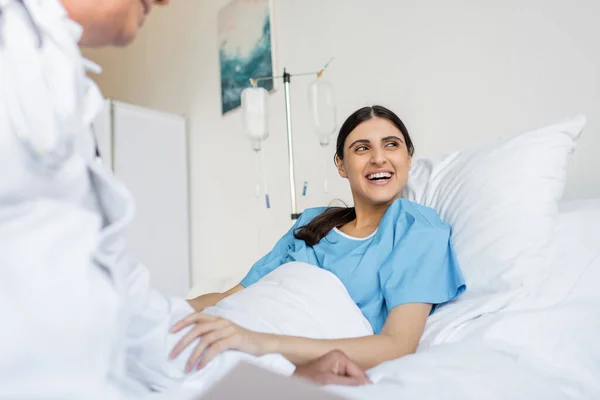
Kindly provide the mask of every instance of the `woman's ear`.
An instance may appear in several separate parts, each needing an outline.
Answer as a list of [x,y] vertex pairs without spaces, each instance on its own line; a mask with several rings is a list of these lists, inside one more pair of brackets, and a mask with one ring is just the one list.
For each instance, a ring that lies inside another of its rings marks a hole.
[[347,178],[347,175],[342,161],[338,156],[335,157],[335,161],[338,171],[339,175],[343,178]]

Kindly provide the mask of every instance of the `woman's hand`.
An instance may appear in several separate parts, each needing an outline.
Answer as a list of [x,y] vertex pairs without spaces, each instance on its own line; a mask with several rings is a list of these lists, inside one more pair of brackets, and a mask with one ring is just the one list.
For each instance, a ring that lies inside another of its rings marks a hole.
[[359,366],[349,359],[347,355],[339,350],[334,350],[316,359],[304,364],[298,365],[293,375],[307,379],[322,385],[346,385],[353,386],[370,384],[371,382],[367,375]]
[[200,313],[193,313],[173,326],[170,333],[175,333],[191,325],[195,325],[186,335],[182,337],[173,349],[169,357],[174,359],[197,338],[201,339],[188,361],[186,365],[186,372],[191,372],[195,365],[201,360],[197,369],[201,369],[218,354],[226,350],[237,350],[258,356],[266,353],[268,346],[268,336],[245,329],[225,319]]
[[240,283],[229,290],[225,292],[221,293],[210,293],[199,296],[192,299],[187,300],[191,307],[197,312],[202,312],[206,308],[216,305],[217,303],[233,294],[245,289]]

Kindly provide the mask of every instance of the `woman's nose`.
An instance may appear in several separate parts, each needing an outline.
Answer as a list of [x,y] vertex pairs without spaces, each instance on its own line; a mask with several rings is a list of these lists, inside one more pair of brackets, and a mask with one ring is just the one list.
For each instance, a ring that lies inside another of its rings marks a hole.
[[387,160],[383,151],[377,150],[372,151],[372,156],[370,162],[374,165],[379,165],[384,164]]

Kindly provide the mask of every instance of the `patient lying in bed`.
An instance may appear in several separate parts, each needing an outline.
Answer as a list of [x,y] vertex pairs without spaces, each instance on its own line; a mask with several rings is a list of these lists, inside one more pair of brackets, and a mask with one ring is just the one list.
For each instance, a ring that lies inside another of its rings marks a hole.
[[[312,360],[334,349],[340,349],[364,369],[414,352],[422,334],[426,320],[439,304],[452,300],[466,289],[450,240],[450,227],[442,222],[435,210],[400,198],[401,192],[407,181],[413,150],[412,142],[402,121],[391,111],[379,106],[360,108],[349,117],[341,128],[337,141],[336,162],[340,175],[349,181],[355,206],[351,208],[314,208],[306,210],[288,233],[281,238],[271,251],[254,265],[240,284],[226,293],[205,295],[189,302],[196,311],[174,326],[173,333],[193,325],[175,347],[170,357],[175,358],[196,340],[201,338],[188,360],[185,370],[202,369],[218,354],[226,350],[236,350],[256,356],[279,353],[292,363],[299,364]],[[280,275],[279,269],[291,262],[301,262],[305,265],[290,277],[267,284]],[[320,281],[331,282],[323,276],[304,275],[308,265],[337,278],[335,286],[319,287]],[[293,315],[294,319],[282,324],[282,315]]]
[[[325,389],[356,399],[391,399],[404,398],[435,399],[444,398],[529,399],[533,398],[556,399],[600,398],[597,377],[599,354],[595,346],[591,346],[599,325],[597,297],[585,278],[581,279],[580,270],[600,271],[596,242],[597,234],[585,232],[578,225],[560,233],[566,239],[553,245],[564,257],[550,256],[552,272],[534,296],[498,303],[499,295],[475,301],[465,298],[440,309],[429,318],[416,354],[386,362],[366,372],[374,384],[355,387],[329,387]],[[208,315],[226,318],[244,328],[269,334],[300,335],[311,338],[341,338],[373,335],[373,328],[335,274],[313,265],[294,262],[284,264],[247,288],[229,296],[205,311]],[[286,376],[293,368],[293,364],[280,355],[270,354],[258,357],[238,351],[223,351],[204,368],[189,375],[183,386],[193,394],[200,393],[239,360],[249,360]],[[590,289],[583,298],[570,290],[577,281]],[[192,351],[193,346],[174,361],[181,369]],[[192,328],[188,327],[176,335],[175,341]],[[574,261],[573,254],[577,254],[585,263]],[[584,239],[590,251],[585,253]],[[588,265],[593,259],[595,268]],[[588,224],[590,218],[581,218]]]

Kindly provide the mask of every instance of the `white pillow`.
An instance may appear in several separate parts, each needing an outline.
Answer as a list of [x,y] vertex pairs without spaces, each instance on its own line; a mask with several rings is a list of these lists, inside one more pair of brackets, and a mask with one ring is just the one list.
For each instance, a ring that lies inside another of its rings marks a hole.
[[560,205],[561,210],[550,243],[544,270],[539,279],[540,284],[527,296],[514,300],[502,310],[481,317],[466,324],[453,339],[479,342],[484,341],[492,347],[501,349],[504,354],[511,354],[521,364],[528,364],[534,369],[547,375],[553,382],[572,393],[573,398],[600,399],[600,345],[596,344],[600,332],[600,295],[597,290],[600,277],[600,248],[597,243],[600,236],[600,199],[565,203]]
[[560,213],[557,224],[552,237],[546,261],[547,266],[540,278],[540,284],[525,301],[530,305],[545,306],[550,307],[560,302],[582,302],[595,301],[600,303],[600,294],[598,290],[598,285],[600,281],[600,198],[565,202],[559,205]]
[[558,203],[564,190],[568,160],[586,123],[584,115],[579,115],[564,122],[497,140],[487,145],[475,149],[453,153],[438,160],[422,159],[414,161],[403,197],[435,209],[444,221],[452,226],[452,241],[467,284],[467,290],[461,298],[466,300],[484,294],[530,289],[535,282],[536,275],[543,267],[545,253],[558,213]]

